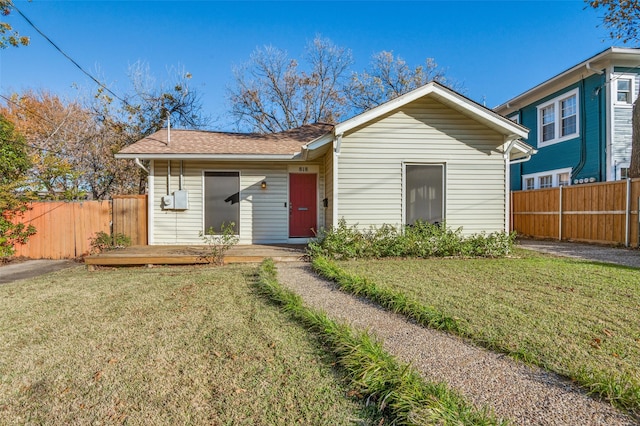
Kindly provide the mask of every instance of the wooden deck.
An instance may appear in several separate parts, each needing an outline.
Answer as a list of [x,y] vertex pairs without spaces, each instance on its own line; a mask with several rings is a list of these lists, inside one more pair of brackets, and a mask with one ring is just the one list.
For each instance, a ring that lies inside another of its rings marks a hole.
[[[169,246],[153,245],[134,246],[93,255],[86,256],[84,260],[85,264],[101,266],[150,265],[181,265],[210,263],[208,247],[204,245],[195,245],[183,246],[173,245]],[[260,262],[266,258],[272,258],[275,262],[298,261],[305,259],[305,245],[281,244],[283,245],[239,245],[231,247],[225,256],[224,263],[239,263]]]

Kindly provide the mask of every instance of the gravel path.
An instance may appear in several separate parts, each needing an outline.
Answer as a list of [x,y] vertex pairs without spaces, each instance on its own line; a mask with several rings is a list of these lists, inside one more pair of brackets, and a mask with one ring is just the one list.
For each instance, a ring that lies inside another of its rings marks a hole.
[[521,248],[538,251],[555,255],[580,259],[609,263],[638,268],[640,268],[640,251],[636,249],[595,245],[582,243],[523,239],[518,241],[517,245]]
[[590,398],[568,381],[554,374],[518,363],[504,356],[471,345],[456,337],[420,326],[364,300],[352,296],[337,289],[335,284],[316,276],[307,262],[278,263],[278,276],[281,283],[301,296],[308,305],[325,311],[332,318],[346,322],[357,328],[369,330],[383,340],[385,349],[402,361],[410,363],[429,381],[445,382],[477,406],[489,406],[498,417],[508,418],[520,425],[636,425],[640,423],[618,411],[606,403]]

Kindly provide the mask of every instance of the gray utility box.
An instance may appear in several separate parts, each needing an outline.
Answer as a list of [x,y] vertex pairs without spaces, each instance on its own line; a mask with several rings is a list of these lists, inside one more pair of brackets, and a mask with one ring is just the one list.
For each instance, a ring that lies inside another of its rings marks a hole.
[[188,208],[188,191],[186,190],[180,190],[173,192],[173,197],[174,205],[173,209],[178,210],[187,210]]
[[162,197],[162,204],[161,206],[163,210],[188,210],[188,191],[184,190],[177,190],[179,191],[174,191],[172,195],[166,195]]

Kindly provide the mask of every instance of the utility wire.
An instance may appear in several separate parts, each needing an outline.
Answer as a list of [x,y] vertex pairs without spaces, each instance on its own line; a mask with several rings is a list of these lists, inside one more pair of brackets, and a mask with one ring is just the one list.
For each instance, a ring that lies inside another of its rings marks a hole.
[[126,100],[119,96],[86,70],[65,52],[45,34],[12,2],[11,7],[17,11],[28,24],[32,27],[47,41],[58,51],[73,64],[83,73],[96,83],[100,87],[127,105],[129,104]]

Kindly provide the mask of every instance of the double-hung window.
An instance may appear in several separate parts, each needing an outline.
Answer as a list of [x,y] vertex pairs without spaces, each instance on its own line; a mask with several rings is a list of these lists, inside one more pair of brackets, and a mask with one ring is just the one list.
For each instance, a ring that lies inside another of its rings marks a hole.
[[631,106],[635,99],[634,93],[635,85],[635,75],[631,74],[615,74],[612,78],[613,87],[615,91],[614,97],[616,106]]
[[578,103],[579,99],[578,88],[571,91],[542,104],[537,107],[538,113],[538,147],[542,147],[574,138],[579,137],[579,116]]

